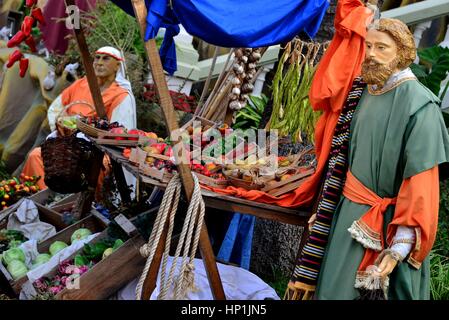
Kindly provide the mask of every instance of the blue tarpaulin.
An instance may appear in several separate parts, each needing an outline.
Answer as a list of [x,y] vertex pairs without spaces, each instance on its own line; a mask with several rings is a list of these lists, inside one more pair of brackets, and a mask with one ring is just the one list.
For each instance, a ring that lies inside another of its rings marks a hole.
[[[160,27],[167,28],[163,44],[160,51],[164,69],[172,75],[176,69],[176,53],[173,38],[179,31],[178,23],[181,23],[189,34],[198,37],[207,42],[222,47],[245,47],[252,48],[269,46],[289,41],[302,32],[313,38],[319,27],[329,4],[329,0],[178,0],[145,0],[148,9],[147,26],[145,40],[155,38]],[[111,0],[128,13],[133,14],[131,1],[117,0]],[[170,2],[173,7],[168,6]]]

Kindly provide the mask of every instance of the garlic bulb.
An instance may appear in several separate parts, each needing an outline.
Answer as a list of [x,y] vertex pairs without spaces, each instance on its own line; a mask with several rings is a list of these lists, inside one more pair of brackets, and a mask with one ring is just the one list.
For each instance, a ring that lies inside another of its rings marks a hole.
[[238,77],[234,77],[232,80],[232,84],[235,85],[240,85],[241,83],[240,79]]
[[236,95],[240,95],[241,91],[240,89],[241,88],[235,87],[232,89],[232,93]]
[[246,83],[242,85],[241,91],[244,93],[251,93],[253,91],[254,87],[255,86],[249,83]]
[[240,48],[236,50],[235,51],[235,55],[237,58],[241,58],[244,54],[243,50]]
[[240,110],[242,107],[239,101],[232,101],[229,105],[229,107],[233,110]]
[[247,63],[248,61],[248,57],[247,56],[243,56],[242,55],[241,60],[243,63]]
[[255,60],[257,60],[261,58],[261,54],[259,52],[255,51],[251,54],[251,57]]
[[230,97],[231,100],[238,100],[239,96],[240,95],[231,94]]
[[249,63],[248,65],[248,69],[251,69],[249,70],[254,69],[257,67],[256,63]]

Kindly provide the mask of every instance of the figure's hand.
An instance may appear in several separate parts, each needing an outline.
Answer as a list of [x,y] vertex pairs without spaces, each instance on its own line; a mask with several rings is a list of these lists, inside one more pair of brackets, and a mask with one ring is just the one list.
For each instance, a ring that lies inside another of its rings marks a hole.
[[390,254],[386,254],[382,259],[377,269],[377,272],[375,272],[376,275],[382,278],[384,278],[391,274],[391,273],[397,265],[398,261],[391,256]]
[[309,232],[313,231],[312,230],[312,228],[316,220],[316,214],[313,214],[308,221],[308,224]]

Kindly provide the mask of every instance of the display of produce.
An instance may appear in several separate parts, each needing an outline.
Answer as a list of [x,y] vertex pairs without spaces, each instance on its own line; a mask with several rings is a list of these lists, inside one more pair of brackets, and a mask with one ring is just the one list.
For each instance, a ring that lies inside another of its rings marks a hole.
[[38,192],[39,188],[37,185],[37,181],[41,178],[34,176],[30,177],[23,174],[21,174],[20,177],[14,177],[10,179],[1,181],[0,184],[0,196],[1,206],[0,208],[5,209],[12,205],[18,201],[22,198],[29,196]]
[[65,288],[66,288],[68,284],[88,271],[96,264],[109,256],[121,246],[124,242],[120,239],[115,240],[107,238],[92,244],[86,243],[81,252],[77,254],[73,259],[66,260],[60,263],[54,276],[47,277],[43,277],[33,282],[33,284],[39,296],[47,299],[51,299]]

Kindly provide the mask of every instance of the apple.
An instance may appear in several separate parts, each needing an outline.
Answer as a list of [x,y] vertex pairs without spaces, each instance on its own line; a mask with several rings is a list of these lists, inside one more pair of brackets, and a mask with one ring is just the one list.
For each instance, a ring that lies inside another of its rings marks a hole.
[[150,133],[145,133],[146,137],[148,137],[148,138],[157,140],[158,138],[157,134],[156,134],[153,132],[148,132]]
[[152,144],[151,147],[156,148],[159,152],[156,154],[162,154],[167,146],[167,144],[163,143],[155,143],[157,144]]
[[146,163],[150,165],[154,164],[155,160],[155,158],[151,157],[147,157],[146,159]]
[[290,174],[287,174],[283,175],[280,179],[280,181],[284,181],[288,179],[293,175]]
[[210,171],[212,171],[216,169],[217,167],[217,165],[213,163],[209,163],[205,165],[205,168]]
[[150,147],[147,149],[147,153],[150,154],[160,154],[159,149],[158,149],[154,147]]
[[164,154],[165,156],[172,157],[174,156],[173,148],[171,146],[167,146],[165,149]]
[[[109,131],[110,133],[115,134],[123,134],[125,133],[124,128],[120,127],[116,128],[114,128]],[[123,137],[115,137],[115,140],[125,140],[125,138]]]

